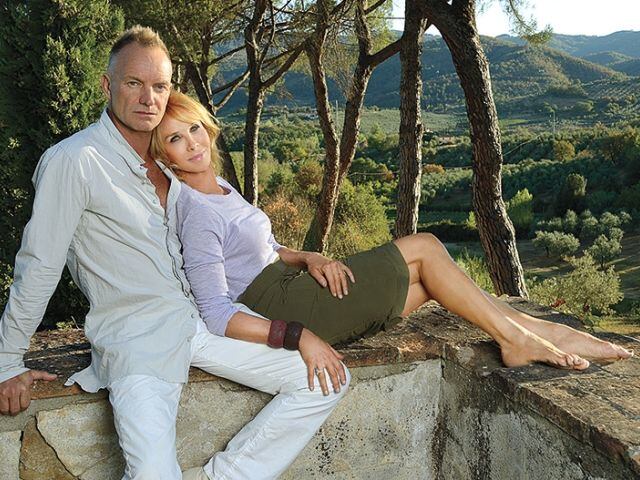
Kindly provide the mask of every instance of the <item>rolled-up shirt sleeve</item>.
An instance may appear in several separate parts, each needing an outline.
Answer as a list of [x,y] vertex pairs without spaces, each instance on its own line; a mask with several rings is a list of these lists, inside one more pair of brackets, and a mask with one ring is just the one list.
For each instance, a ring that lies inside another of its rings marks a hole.
[[192,205],[187,211],[181,225],[180,237],[183,247],[184,269],[201,316],[210,332],[217,335],[225,336],[226,328],[232,316],[240,310],[234,305],[230,295],[225,273],[222,239],[223,222],[218,221],[218,218],[201,205]]
[[31,218],[24,230],[20,249],[16,257],[13,283],[10,288],[9,297],[0,321],[0,383],[27,370],[24,364],[23,357],[29,346],[30,339],[41,321],[48,303],[59,281],[75,231],[90,199],[89,172],[82,159],[69,157],[61,146],[55,146],[44,153],[37,166],[32,180],[36,190]]

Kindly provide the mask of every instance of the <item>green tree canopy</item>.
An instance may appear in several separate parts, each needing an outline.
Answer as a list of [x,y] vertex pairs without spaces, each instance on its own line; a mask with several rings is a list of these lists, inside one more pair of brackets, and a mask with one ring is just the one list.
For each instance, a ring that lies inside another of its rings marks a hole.
[[[36,0],[27,2],[16,0],[4,0],[0,6],[0,208],[3,212],[0,228],[4,234],[0,237],[0,281],[5,280],[0,289],[6,295],[14,257],[19,245],[22,231],[31,209],[32,195],[30,180],[39,158],[46,148],[85,127],[97,119],[104,104],[104,98],[100,90],[99,77],[106,67],[110,46],[124,26],[122,14],[106,0]],[[52,317],[67,318],[78,315],[78,305],[83,302],[81,295],[71,285],[69,277],[65,276],[58,290],[58,296],[64,296],[64,301],[52,301],[52,305],[59,305],[64,311],[50,313]]]

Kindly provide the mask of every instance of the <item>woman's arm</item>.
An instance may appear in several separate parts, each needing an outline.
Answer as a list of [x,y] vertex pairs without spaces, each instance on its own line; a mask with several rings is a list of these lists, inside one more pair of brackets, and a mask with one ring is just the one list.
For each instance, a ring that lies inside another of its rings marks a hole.
[[328,286],[333,296],[342,299],[344,295],[348,295],[348,284],[347,277],[355,284],[355,278],[351,270],[341,262],[336,260],[332,260],[318,253],[294,250],[286,247],[280,247],[277,252],[283,262],[288,265],[302,268],[306,268],[309,273],[323,288]]
[[[308,383],[310,390],[314,390],[314,377],[317,373],[323,394],[328,395],[329,391],[324,371],[328,372],[334,391],[339,393],[341,385],[346,385],[346,375],[342,362],[343,356],[309,330],[304,328],[299,343],[299,351],[307,367],[308,373]],[[238,310],[231,318],[226,327],[225,336],[250,342],[266,344],[268,339],[271,321]]]

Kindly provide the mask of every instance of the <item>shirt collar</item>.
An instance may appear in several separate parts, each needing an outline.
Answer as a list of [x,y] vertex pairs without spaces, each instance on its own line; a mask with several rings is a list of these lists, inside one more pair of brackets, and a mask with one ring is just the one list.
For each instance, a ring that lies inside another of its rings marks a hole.
[[[111,119],[105,107],[98,122],[103,135],[110,140],[110,144],[121,156],[135,175],[146,178],[146,169],[142,168],[144,161],[126,140]],[[181,189],[181,182],[170,169],[158,160],[154,160],[167,177],[170,179],[170,187],[167,200],[167,207],[174,208]]]

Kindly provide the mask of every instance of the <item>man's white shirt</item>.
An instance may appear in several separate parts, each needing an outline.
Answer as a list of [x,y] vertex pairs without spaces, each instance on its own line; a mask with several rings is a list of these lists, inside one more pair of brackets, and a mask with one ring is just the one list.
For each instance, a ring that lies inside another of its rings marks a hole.
[[122,136],[104,111],[99,121],[48,149],[38,163],[33,179],[36,190],[32,216],[24,231],[21,248],[16,257],[14,280],[7,305],[0,321],[0,382],[27,370],[22,360],[30,339],[40,322],[66,262],[76,283],[89,300],[90,310],[85,322],[85,333],[91,344],[92,360],[88,368],[73,375],[67,383],[78,382],[85,391],[93,392],[124,376],[138,374],[154,376],[170,382],[187,382],[190,359],[190,342],[195,333],[199,315],[182,268],[181,247],[176,233],[175,208],[181,184],[168,169],[163,169],[171,180],[165,212],[146,173],[142,160]]

